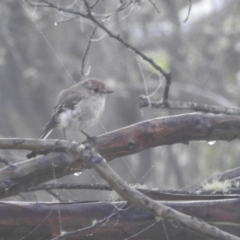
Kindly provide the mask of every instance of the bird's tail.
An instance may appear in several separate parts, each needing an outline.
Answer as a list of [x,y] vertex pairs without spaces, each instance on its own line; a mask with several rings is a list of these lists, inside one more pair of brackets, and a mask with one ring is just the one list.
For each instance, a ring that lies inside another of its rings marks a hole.
[[[55,116],[52,116],[52,117],[48,123],[47,123],[43,129],[41,136],[40,134],[40,139],[46,139],[50,133],[51,133],[53,129],[57,127],[58,123],[56,120]],[[36,157],[38,153],[35,151],[33,151],[26,155],[27,158],[31,158]]]
[[58,123],[56,120],[56,118],[57,117],[53,116],[52,117],[48,123],[47,123],[43,129],[43,130],[40,136],[40,139],[46,139],[52,131],[53,129],[57,127]]

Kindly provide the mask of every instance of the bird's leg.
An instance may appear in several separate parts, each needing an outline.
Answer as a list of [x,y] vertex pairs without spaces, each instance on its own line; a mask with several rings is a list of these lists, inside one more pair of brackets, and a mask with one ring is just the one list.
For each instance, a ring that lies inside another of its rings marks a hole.
[[88,140],[95,142],[95,137],[92,137],[88,135],[88,134],[81,130],[81,132],[87,137],[87,141]]
[[29,153],[25,156],[29,159],[32,158],[33,158],[37,156],[37,153],[33,151]]

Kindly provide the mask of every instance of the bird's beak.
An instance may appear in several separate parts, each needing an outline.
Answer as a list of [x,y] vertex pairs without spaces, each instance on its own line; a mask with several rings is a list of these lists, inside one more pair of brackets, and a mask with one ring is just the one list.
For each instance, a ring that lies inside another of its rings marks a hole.
[[104,88],[106,89],[101,92],[105,94],[113,93],[114,91],[108,88]]

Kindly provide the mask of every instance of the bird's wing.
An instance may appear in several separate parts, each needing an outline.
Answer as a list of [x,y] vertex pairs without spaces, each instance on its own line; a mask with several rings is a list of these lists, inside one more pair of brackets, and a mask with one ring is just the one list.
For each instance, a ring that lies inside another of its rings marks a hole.
[[83,95],[78,93],[78,92],[71,91],[67,90],[69,91],[64,91],[60,93],[58,98],[56,108],[55,106],[54,111],[60,112],[64,110],[63,109],[67,108],[68,109],[74,109],[74,106],[81,101],[84,97]]
[[50,119],[44,127],[42,132],[40,136],[40,139],[46,139],[53,129],[57,127],[58,123],[57,120],[56,115],[52,115],[51,119]]
[[67,92],[63,91],[59,96],[57,103],[57,104],[54,108],[50,121],[47,123],[43,129],[40,139],[45,139],[50,134],[52,130],[58,126],[58,118],[59,114],[63,112],[67,109],[74,109],[75,105],[81,101],[83,97],[80,97],[79,94],[78,94],[74,92]]
[[85,96],[80,96],[80,94],[72,91],[73,92],[68,92],[67,94],[61,93],[58,99],[57,104],[54,109],[53,114],[58,114],[65,110],[65,109],[69,109],[74,110],[75,105],[81,101],[84,97]]

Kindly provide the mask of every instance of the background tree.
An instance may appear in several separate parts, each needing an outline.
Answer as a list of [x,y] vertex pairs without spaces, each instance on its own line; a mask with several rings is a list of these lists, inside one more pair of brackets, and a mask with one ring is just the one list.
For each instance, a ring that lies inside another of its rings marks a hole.
[[[108,100],[104,116],[100,124],[89,131],[89,135],[96,135],[156,117],[183,113],[183,110],[169,109],[138,108],[140,94],[148,95],[158,89],[151,99],[161,100],[164,93],[165,79],[160,72],[116,39],[110,37],[105,31],[88,19],[61,11],[62,7],[82,11],[84,7],[84,1],[52,1],[59,9],[37,6],[33,7],[24,1],[8,1],[1,4],[0,63],[1,86],[0,90],[1,112],[0,124],[2,137],[26,137],[37,138],[50,115],[58,92],[72,84],[88,77],[99,77],[115,90],[115,95]],[[188,1],[172,1],[121,1],[117,2],[107,1],[89,1],[90,6],[95,3],[93,10],[97,19],[113,33],[150,58],[167,73],[171,72],[171,85],[168,100],[186,101],[228,107],[238,107],[239,66],[239,34],[238,27],[239,19],[238,12],[240,5],[235,1],[195,1],[190,4]],[[186,187],[192,183],[206,178],[215,174],[238,166],[238,141],[229,143],[217,141],[213,146],[204,142],[186,145],[180,144],[151,149],[131,156],[124,157],[122,161],[114,161],[110,164],[128,183],[144,184],[149,188],[157,187],[163,189]],[[71,193],[63,192],[65,200],[79,199],[77,200],[107,199],[109,194],[89,192],[83,195],[77,192]],[[97,183],[103,181],[92,171],[87,171],[78,176],[68,176],[60,181],[79,181],[83,183]],[[81,142],[85,137],[69,130],[68,138]],[[3,152],[4,156],[10,154],[14,157],[20,155],[25,159],[26,152]],[[37,193],[39,200],[50,200],[49,194]],[[61,132],[55,131],[50,138],[62,138]],[[28,200],[33,200],[33,194],[23,193]],[[48,4],[44,1],[38,1],[34,4]]]

